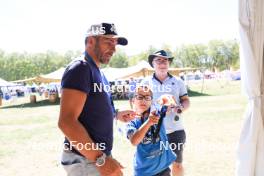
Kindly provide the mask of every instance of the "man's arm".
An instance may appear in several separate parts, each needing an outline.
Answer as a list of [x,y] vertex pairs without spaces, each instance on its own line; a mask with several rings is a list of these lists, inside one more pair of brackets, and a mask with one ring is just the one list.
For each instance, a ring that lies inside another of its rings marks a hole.
[[[60,112],[59,118],[58,125],[61,130],[68,139],[77,143],[81,143],[84,147],[86,143],[87,144],[92,144],[88,146],[92,146],[94,142],[93,141],[84,127],[78,120],[79,115],[82,111],[84,105],[87,98],[87,94],[83,92],[77,90],[71,89],[62,89]],[[102,155],[102,151],[96,150],[85,150],[85,148],[81,149],[83,150],[76,149],[84,156],[91,161],[95,161],[98,156]]]
[[[77,90],[71,89],[63,89],[61,99],[61,106],[58,124],[59,127],[67,138],[71,141],[76,141],[76,143],[80,143],[84,146],[86,144],[92,144],[88,146],[94,146],[93,141],[84,127],[78,120],[79,115],[82,111],[84,105],[87,98],[87,94],[83,92]],[[122,171],[120,170],[124,167],[120,163],[111,157],[107,157],[103,166],[97,167],[98,170],[102,176],[111,176],[122,175]],[[95,162],[97,158],[103,154],[103,152],[99,150],[95,150],[93,149],[87,150],[83,147],[81,150],[77,149],[79,152],[89,160]]]

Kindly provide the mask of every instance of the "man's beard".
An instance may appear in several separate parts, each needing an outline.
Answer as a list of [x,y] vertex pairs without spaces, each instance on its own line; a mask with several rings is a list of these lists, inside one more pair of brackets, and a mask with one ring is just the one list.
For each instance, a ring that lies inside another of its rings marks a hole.
[[109,60],[106,60],[103,56],[103,54],[100,49],[99,44],[99,40],[97,40],[94,48],[94,51],[97,58],[101,64],[108,64],[109,62]]

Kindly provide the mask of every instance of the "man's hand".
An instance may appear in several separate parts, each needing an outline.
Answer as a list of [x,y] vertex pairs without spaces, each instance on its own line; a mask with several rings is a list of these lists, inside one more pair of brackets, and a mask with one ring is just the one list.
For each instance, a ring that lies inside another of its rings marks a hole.
[[110,157],[107,157],[105,161],[105,164],[103,166],[97,167],[98,170],[101,176],[123,176],[123,172],[120,170],[124,168],[118,161]]
[[130,110],[123,110],[125,111],[120,111],[117,113],[117,117],[116,118],[121,121],[124,122],[128,122],[132,120],[136,117],[136,113],[134,111]]

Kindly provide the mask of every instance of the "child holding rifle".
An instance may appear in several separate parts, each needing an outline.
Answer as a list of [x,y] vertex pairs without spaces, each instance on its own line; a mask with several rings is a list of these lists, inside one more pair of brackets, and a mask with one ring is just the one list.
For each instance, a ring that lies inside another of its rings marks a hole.
[[127,128],[127,137],[134,146],[137,146],[135,155],[134,156],[134,176],[170,176],[170,170],[169,166],[176,160],[176,156],[170,149],[164,126],[163,126],[161,118],[163,118],[161,114],[163,114],[164,117],[168,107],[163,105],[160,113],[158,110],[151,112],[152,98],[152,92],[149,87],[145,86],[140,86],[136,88],[134,97],[132,101],[136,112],[138,114],[136,119],[128,123]]

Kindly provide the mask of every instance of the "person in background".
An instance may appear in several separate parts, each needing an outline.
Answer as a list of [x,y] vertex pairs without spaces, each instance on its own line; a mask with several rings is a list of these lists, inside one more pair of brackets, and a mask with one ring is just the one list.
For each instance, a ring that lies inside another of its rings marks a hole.
[[131,77],[129,83],[129,92],[128,96],[131,109],[133,109],[132,99],[133,99],[137,83],[136,82],[133,77]]
[[0,87],[0,98],[3,98],[3,93]]

